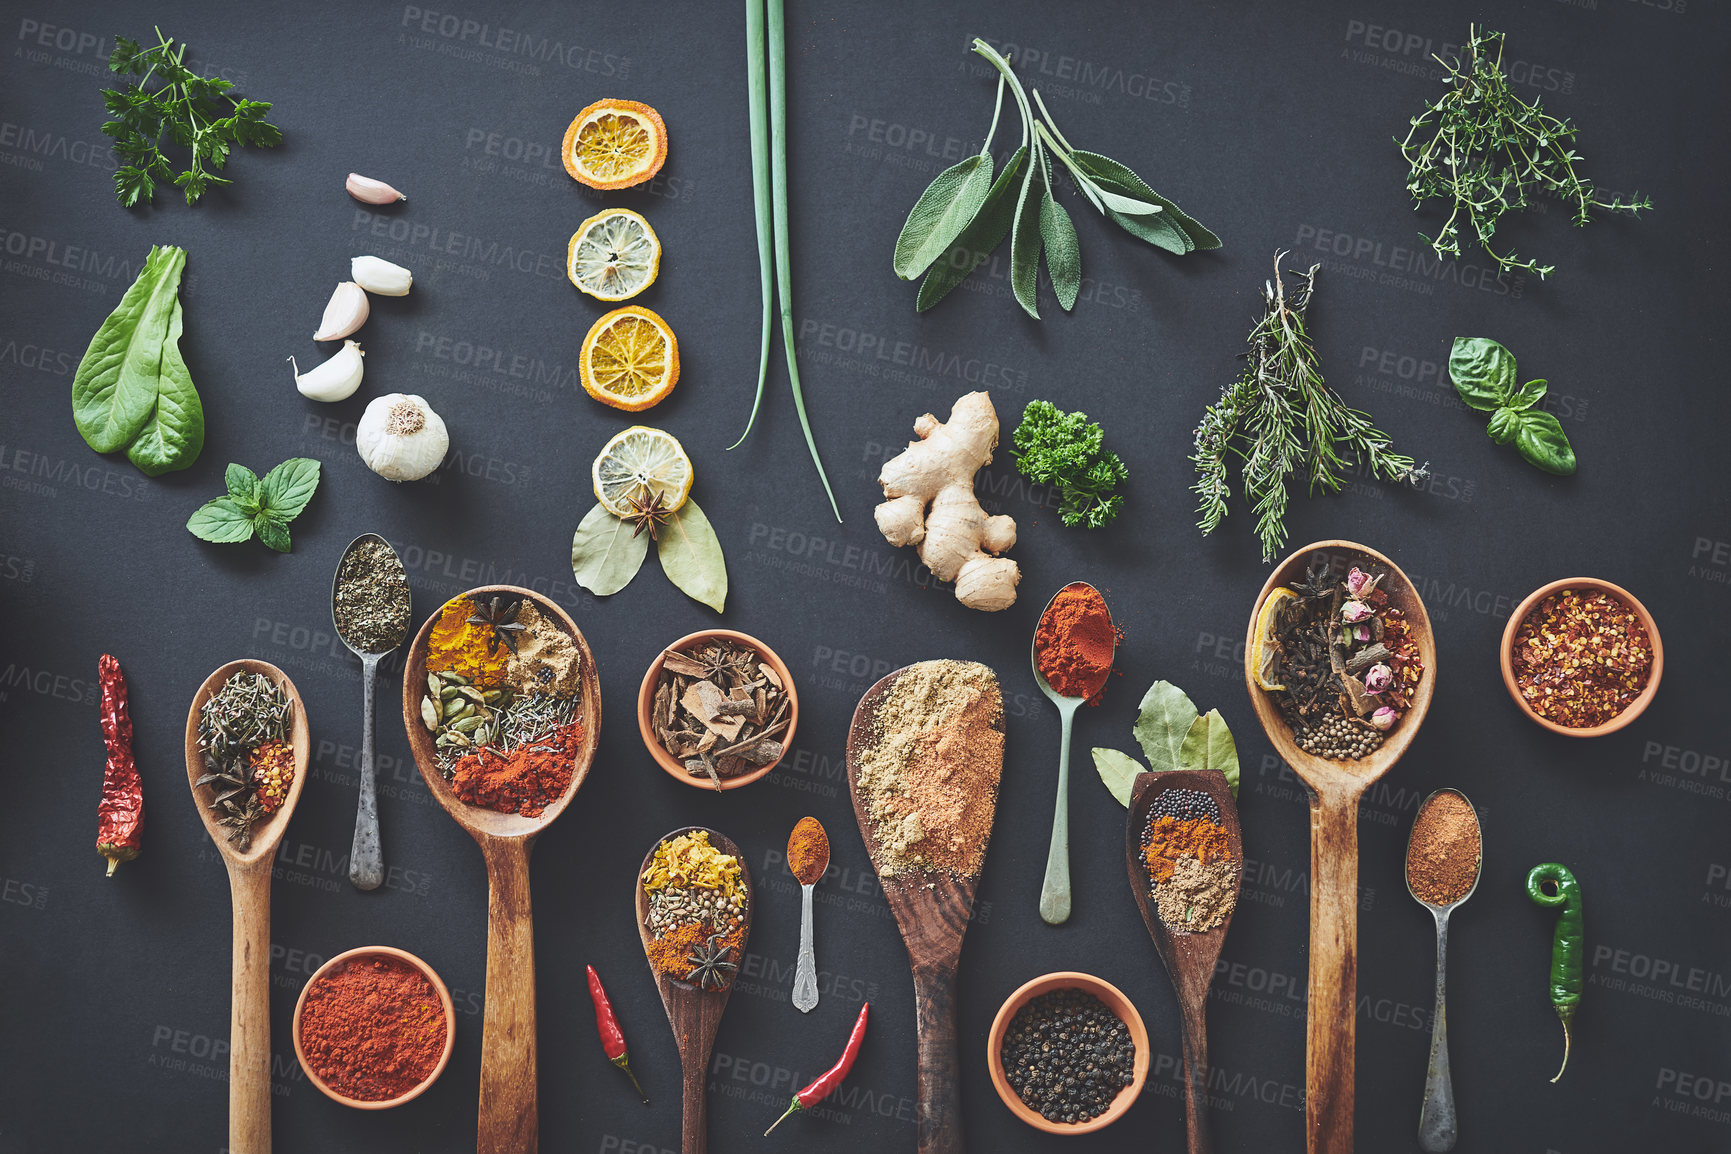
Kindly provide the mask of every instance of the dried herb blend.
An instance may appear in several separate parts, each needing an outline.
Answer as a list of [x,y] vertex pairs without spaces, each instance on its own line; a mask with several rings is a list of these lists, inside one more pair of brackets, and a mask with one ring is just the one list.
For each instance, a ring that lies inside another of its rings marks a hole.
[[207,772],[194,784],[212,787],[213,798],[208,807],[217,814],[217,822],[230,830],[228,838],[242,853],[249,849],[254,826],[279,809],[293,783],[296,767],[292,749],[286,743],[293,706],[281,688],[263,673],[236,672],[201,706],[197,737]]
[[309,1066],[326,1085],[344,1096],[362,1101],[387,1101],[403,1096],[431,1077],[446,1047],[448,1024],[443,1004],[431,981],[417,968],[395,957],[374,956],[349,959],[323,974],[307,989],[299,1021],[299,1040]]
[[1478,819],[1469,801],[1455,790],[1442,790],[1429,799],[1417,815],[1408,845],[1405,868],[1408,887],[1418,900],[1435,905],[1449,905],[1466,897],[1476,882],[1481,864],[1482,837]]
[[348,644],[364,653],[374,654],[386,652],[401,644],[407,632],[411,615],[411,596],[403,563],[394,550],[382,540],[370,539],[361,542],[346,552],[339,564],[333,602],[334,623],[339,633]]
[[785,735],[792,721],[791,704],[783,679],[755,648],[729,638],[715,637],[693,643],[682,650],[665,650],[650,713],[651,727],[659,744],[671,756],[681,761],[691,777],[707,777],[719,792],[722,780],[748,773],[779,760],[785,749]]
[[1105,1112],[1122,1089],[1134,1082],[1135,1044],[1125,1023],[1103,1002],[1090,992],[1061,989],[1037,996],[1017,1011],[1007,1028],[1000,1052],[1006,1080],[1023,1103],[1049,1121],[1073,1124],[1085,1123]]
[[1640,618],[1628,604],[1606,591],[1565,589],[1546,597],[1528,613],[1518,628],[1511,657],[1518,690],[1537,715],[1567,728],[1590,728],[1608,723],[1627,709],[1645,689],[1652,675],[1653,645]]
[[737,974],[743,950],[745,919],[750,900],[739,859],[710,845],[708,831],[697,830],[666,839],[657,846],[642,880],[650,902],[646,922],[652,936],[646,951],[652,968],[707,991],[729,987]]
[[1173,932],[1201,933],[1218,927],[1236,906],[1240,865],[1230,852],[1227,835],[1214,798],[1204,791],[1179,788],[1163,792],[1151,807],[1140,840],[1150,886],[1161,919]]

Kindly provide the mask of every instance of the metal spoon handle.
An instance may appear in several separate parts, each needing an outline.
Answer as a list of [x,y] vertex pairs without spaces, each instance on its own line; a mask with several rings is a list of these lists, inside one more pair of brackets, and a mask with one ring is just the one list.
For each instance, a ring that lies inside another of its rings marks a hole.
[[1440,1154],[1453,1149],[1457,1140],[1457,1123],[1446,1036],[1446,981],[1447,911],[1436,911],[1436,996],[1431,1047],[1419,1128],[1419,1146],[1427,1154]]
[[1068,849],[1068,773],[1074,705],[1060,706],[1061,724],[1061,740],[1056,798],[1052,833],[1046,870],[1039,906],[1042,921],[1055,925],[1064,923],[1071,914],[1071,890]]
[[383,880],[382,853],[377,808],[374,756],[374,699],[378,657],[363,657],[363,731],[359,762],[359,793],[356,822],[350,857],[349,881],[364,892],[378,888]]
[[813,885],[803,885],[799,950],[792,996],[792,1005],[802,1012],[809,1012],[818,1005],[819,995],[813,938]]

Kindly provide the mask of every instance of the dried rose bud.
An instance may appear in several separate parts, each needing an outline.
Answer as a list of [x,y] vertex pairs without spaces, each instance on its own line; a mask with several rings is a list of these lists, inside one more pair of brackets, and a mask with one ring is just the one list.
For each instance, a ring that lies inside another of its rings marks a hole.
[[1361,595],[1371,580],[1370,576],[1354,566],[1349,572],[1346,579],[1346,587],[1350,596],[1357,597]]
[[1364,676],[1363,680],[1366,691],[1373,694],[1380,694],[1393,686],[1394,682],[1393,670],[1387,665],[1379,663],[1371,667]]
[[1373,615],[1373,611],[1369,605],[1362,601],[1356,600],[1350,600],[1341,609],[1342,620],[1347,623],[1353,624],[1367,620]]
[[1370,626],[1366,624],[1358,624],[1352,628],[1353,637],[1359,642],[1368,642],[1372,636],[1372,630]]
[[1385,706],[1377,709],[1369,718],[1370,724],[1379,730],[1385,731],[1391,728],[1398,719],[1398,714],[1394,709]]

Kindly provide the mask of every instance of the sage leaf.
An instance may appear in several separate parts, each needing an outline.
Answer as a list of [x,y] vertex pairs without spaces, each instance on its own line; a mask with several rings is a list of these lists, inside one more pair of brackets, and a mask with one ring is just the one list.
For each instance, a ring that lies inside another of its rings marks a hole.
[[964,229],[946,255],[932,265],[920,287],[916,301],[916,311],[923,313],[933,307],[966,278],[980,264],[985,262],[1010,231],[1016,205],[1015,188],[1027,158],[1026,146],[1014,152],[993,182],[985,200],[971,222]]
[[250,468],[231,462],[225,470],[225,480],[229,497],[244,509],[250,504],[254,506],[248,512],[256,512],[259,501],[259,478]]
[[910,212],[896,243],[893,263],[896,274],[904,280],[912,280],[926,271],[935,260],[947,253],[985,201],[992,183],[993,162],[988,152],[970,157],[939,174],[922,194]]
[[1197,771],[1218,770],[1224,774],[1233,795],[1237,796],[1239,785],[1239,761],[1234,739],[1223,717],[1217,709],[1212,710],[1193,721],[1184,739],[1180,754],[1184,769]]
[[176,295],[185,263],[185,251],[171,246],[153,247],[138,277],[93,337],[75,373],[72,391],[75,424],[88,445],[101,454],[124,449],[142,431],[156,409],[163,349],[177,301]]
[[1533,408],[1548,390],[1548,381],[1544,379],[1536,379],[1521,386],[1506,404],[1507,408],[1522,411]]
[[646,532],[634,535],[634,526],[611,513],[604,505],[597,503],[585,516],[574,534],[572,545],[572,567],[578,584],[598,596],[609,596],[625,588],[638,572],[646,556],[650,538]]
[[254,519],[253,524],[261,542],[273,550],[283,553],[291,552],[290,536],[286,522],[269,513],[264,513]]
[[1519,414],[1519,424],[1516,440],[1517,449],[1528,462],[1544,471],[1561,476],[1572,475],[1576,470],[1576,459],[1568,439],[1557,418],[1553,414],[1540,410],[1527,410]]
[[1095,747],[1091,752],[1095,767],[1102,781],[1116,800],[1125,807],[1129,806],[1135,777],[1145,770],[1143,766],[1133,758],[1115,749]]
[[250,538],[254,531],[252,518],[230,498],[221,496],[196,509],[185,526],[196,538],[215,543],[230,543],[244,541]]
[[156,403],[150,417],[127,449],[128,459],[146,475],[153,477],[192,466],[202,449],[205,429],[201,401],[178,348],[178,340],[182,331],[182,308],[176,300],[162,348]]
[[1185,768],[1182,753],[1185,739],[1198,716],[1198,711],[1187,695],[1175,685],[1162,680],[1153,684],[1142,699],[1133,731],[1148,758],[1150,771],[1164,772]]
[[1163,211],[1160,206],[1114,192],[1106,189],[1096,182],[1091,182],[1094,191],[1108,210],[1131,216],[1151,215]]
[[272,469],[261,481],[261,506],[264,513],[280,520],[285,525],[304,509],[317,487],[320,474],[320,461],[308,458],[290,458]]
[[723,612],[728,585],[725,561],[720,544],[708,519],[696,503],[688,498],[661,529],[658,544],[658,553],[664,571],[672,582],[689,596],[719,612]]
[[1035,180],[1044,163],[1043,149],[1037,140],[1032,147],[1032,158],[1018,197],[1011,237],[1011,284],[1015,297],[1031,318],[1039,319],[1037,304],[1037,275],[1041,252],[1040,215]]
[[1516,359],[1501,343],[1485,338],[1456,338],[1452,346],[1449,361],[1449,372],[1458,394],[1468,406],[1483,411],[1490,411],[1509,404],[1516,391]]
[[1051,190],[1049,165],[1047,166],[1040,204],[1039,228],[1048,271],[1061,307],[1067,312],[1072,310],[1078,297],[1081,279],[1079,244],[1073,221],[1065,208],[1056,201]]
[[[1221,242],[1216,235],[1182,211],[1175,203],[1157,193],[1129,167],[1101,154],[1079,149],[1070,153],[1071,158],[1099,187],[1158,205],[1164,210],[1158,218],[1141,218],[1151,223],[1164,221],[1177,226],[1194,249],[1209,250],[1221,248]],[[1141,222],[1132,217],[1126,218],[1107,213],[1120,226],[1150,243],[1160,244],[1130,225]]]

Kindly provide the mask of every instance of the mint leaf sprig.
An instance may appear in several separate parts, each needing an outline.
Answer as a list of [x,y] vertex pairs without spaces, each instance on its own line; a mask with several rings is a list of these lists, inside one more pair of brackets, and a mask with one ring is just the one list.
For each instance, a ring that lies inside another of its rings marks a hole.
[[285,553],[292,551],[288,525],[302,512],[317,488],[320,476],[320,461],[306,458],[291,458],[271,470],[262,480],[246,466],[230,463],[225,473],[228,494],[206,503],[193,513],[185,527],[199,539],[215,543],[243,542],[256,535],[268,548]]

